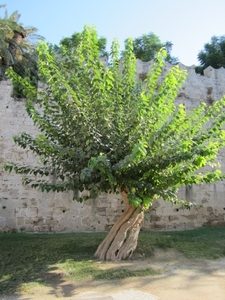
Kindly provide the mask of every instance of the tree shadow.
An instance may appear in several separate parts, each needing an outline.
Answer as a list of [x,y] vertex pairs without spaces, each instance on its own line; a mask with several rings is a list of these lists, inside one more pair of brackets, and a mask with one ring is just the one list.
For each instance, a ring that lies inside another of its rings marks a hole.
[[[103,240],[107,233],[91,233],[36,234],[16,233],[0,233],[0,299],[4,299],[4,295],[13,295],[14,299],[19,299],[19,295],[23,294],[28,295],[26,300],[32,299],[32,295],[29,299],[29,289],[33,292],[41,289],[45,290],[45,294],[55,295],[57,297],[68,297],[75,296],[81,289],[85,289],[87,286],[91,289],[96,286],[101,286],[107,289],[111,286],[113,281],[118,282],[122,288],[123,283],[123,279],[129,278],[134,282],[140,282],[144,285],[174,275],[170,272],[163,270],[161,276],[149,267],[156,260],[161,262],[162,270],[168,259],[174,259],[180,263],[181,260],[178,252],[173,245],[177,236],[173,237],[171,233],[166,235],[165,241],[163,243],[163,237],[155,234],[155,238],[151,235],[151,244],[147,233],[143,233],[140,238],[138,247],[133,260],[117,263],[107,263],[104,269],[104,262],[100,268],[93,256],[93,255],[99,244]],[[204,267],[202,270],[200,265],[193,265],[193,271],[187,280],[192,283],[197,277],[204,275]],[[213,240],[212,246],[223,248],[221,242],[218,247],[216,240]],[[209,270],[213,275],[218,266]],[[221,235],[217,236],[218,241],[222,241]],[[183,237],[180,242],[186,247]],[[168,257],[168,253],[173,253],[172,257]],[[216,232],[212,231],[213,238]],[[220,257],[224,253],[220,251]],[[189,242],[193,244],[192,238]],[[138,276],[141,279],[134,279]],[[195,232],[185,234],[195,234]],[[208,230],[206,235],[208,239]],[[200,242],[199,238],[197,246]],[[66,265],[67,269],[63,269]]]
[[135,261],[130,260],[122,263],[107,263],[107,269],[101,268],[93,256],[96,249],[107,233],[84,233],[42,234],[8,233],[6,234],[0,234],[0,261],[2,262],[0,266],[0,295],[3,297],[8,295],[12,295],[18,299],[20,295],[27,295],[26,300],[32,299],[32,294],[29,299],[29,293],[34,293],[37,295],[41,290],[45,294],[54,295],[57,297],[68,297],[75,296],[79,290],[95,284],[103,286],[107,286],[113,281],[120,281],[126,278],[149,276],[153,276],[159,273],[145,265],[141,267],[137,264],[137,268],[133,268]]
[[[82,268],[82,263],[87,265],[85,268],[84,273],[91,275],[95,270],[95,265],[93,262],[93,255],[98,245],[105,235],[105,233],[94,235],[93,234],[88,236],[81,233],[71,234],[42,234],[6,233],[0,235],[0,294],[2,298],[5,295],[19,295],[31,288],[50,288],[50,293],[57,296],[70,297],[76,293],[76,287],[80,285],[80,281],[73,280],[73,284],[68,283],[69,281],[59,265],[71,260],[75,265],[79,263],[79,267]],[[83,270],[77,270],[78,276]]]

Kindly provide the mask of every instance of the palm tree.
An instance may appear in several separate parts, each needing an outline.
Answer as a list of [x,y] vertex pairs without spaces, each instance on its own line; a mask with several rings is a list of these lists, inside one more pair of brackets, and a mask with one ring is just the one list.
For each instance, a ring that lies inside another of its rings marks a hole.
[[[34,27],[27,27],[23,26],[23,24],[19,22],[20,15],[18,11],[13,12],[9,17],[6,9],[5,13],[3,18],[0,18],[0,79],[5,79],[5,72],[8,67],[12,66],[16,72],[22,76],[25,76],[25,73],[29,70],[33,76],[37,76],[36,67],[36,57],[35,53],[36,45],[37,40],[44,38],[37,34],[37,29]],[[4,7],[6,5],[0,5],[0,7]]]

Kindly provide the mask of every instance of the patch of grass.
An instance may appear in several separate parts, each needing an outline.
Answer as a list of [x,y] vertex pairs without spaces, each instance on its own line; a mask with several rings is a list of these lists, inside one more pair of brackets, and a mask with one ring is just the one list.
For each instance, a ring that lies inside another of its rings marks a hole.
[[52,272],[52,269],[57,269],[58,265],[65,263],[69,260],[77,263],[78,266],[81,261],[87,261],[93,259],[93,255],[98,245],[106,235],[106,233],[101,233],[91,234],[87,233],[55,234],[37,234],[15,233],[1,233],[0,238],[0,295],[7,292],[7,294],[16,292],[20,287],[26,283],[33,282],[43,283],[51,285],[52,280],[60,282],[60,277],[55,276],[54,278],[48,274]]
[[86,260],[76,261],[69,259],[64,262],[60,264],[56,265],[66,273],[69,278],[78,281],[82,281],[87,279],[91,279],[93,278],[101,272],[96,262],[91,260],[85,261]]
[[69,260],[64,263],[58,266],[67,274],[69,278],[78,281],[82,281],[87,279],[102,280],[107,280],[122,279],[130,277],[137,277],[154,276],[160,273],[152,268],[144,268],[133,270],[131,270],[125,267],[110,268],[106,270],[101,270],[98,264],[94,261],[86,261],[76,262]]
[[46,285],[42,282],[29,282],[27,283],[23,283],[18,287],[17,292],[20,293],[33,294],[32,290],[35,288],[38,288],[39,289]]
[[[107,233],[80,233],[46,234],[3,233],[0,236],[0,295],[18,292],[24,292],[32,288],[33,284],[52,286],[62,282],[62,274],[69,277],[77,282],[84,281],[89,279],[98,280],[105,280],[120,279],[130,277],[150,276],[155,275],[155,271],[149,268],[134,270],[122,267],[105,270],[101,270],[98,263],[93,259],[93,255],[98,246]],[[156,249],[160,248],[165,250],[170,249],[175,249],[190,259],[214,259],[225,256],[225,228],[200,228],[202,229],[172,232],[163,232],[141,231],[138,246],[136,252],[140,256],[150,257]]]
[[190,259],[209,259],[207,260],[217,259],[225,256],[225,227],[211,227],[209,228],[202,228],[191,230],[180,231],[166,232],[157,232],[145,231],[141,232],[137,249],[136,251],[140,253],[144,253],[146,257],[151,256],[153,251],[156,248],[169,249],[174,248],[185,256]]
[[137,277],[154,276],[160,274],[160,273],[152,268],[148,267],[150,268],[139,269],[135,270],[131,270],[126,268],[121,268],[111,269],[105,270],[100,272],[94,276],[94,279],[101,280],[105,280],[124,279],[130,277]]

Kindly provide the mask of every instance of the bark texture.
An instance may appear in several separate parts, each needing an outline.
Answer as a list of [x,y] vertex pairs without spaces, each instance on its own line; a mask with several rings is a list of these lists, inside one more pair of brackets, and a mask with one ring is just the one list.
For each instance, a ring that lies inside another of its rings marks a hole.
[[101,260],[110,260],[114,261],[124,259],[131,256],[136,248],[137,244],[138,236],[143,223],[144,216],[144,212],[130,204],[126,192],[122,192],[123,198],[126,204],[126,208],[123,215],[121,217],[114,225],[111,229],[106,237],[103,241],[99,246],[94,256]]
[[21,33],[17,31],[14,31],[14,36],[13,34],[12,42],[9,42],[9,49],[11,53],[12,53],[14,57],[18,54],[19,50],[18,49],[18,44],[19,46],[25,36]]

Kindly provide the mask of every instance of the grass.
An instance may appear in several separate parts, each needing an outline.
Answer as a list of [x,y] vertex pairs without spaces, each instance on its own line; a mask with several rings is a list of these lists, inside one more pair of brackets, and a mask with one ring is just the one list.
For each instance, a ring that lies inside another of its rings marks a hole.
[[220,258],[225,256],[225,227],[219,227],[217,228],[213,227],[208,228],[201,228],[193,230],[178,231],[168,232],[150,232],[144,231],[140,236],[137,251],[145,253],[145,256],[148,257],[152,255],[151,248],[153,252],[155,248],[167,249],[171,248],[175,249],[181,253],[186,257],[192,260],[199,259],[205,259],[212,260]]
[[[99,244],[106,235],[106,233],[75,233],[53,234],[37,234],[15,233],[0,233],[0,294],[8,294],[18,292],[25,292],[34,286],[47,286],[58,283],[62,281],[62,276],[68,277],[76,282],[83,282],[87,280],[107,280],[120,279],[131,277],[151,276],[156,274],[156,271],[151,268],[139,269],[135,270],[124,267],[115,267],[105,270],[101,269],[99,264],[93,257],[94,252]],[[225,228],[202,228],[194,230],[171,232],[158,232],[144,231],[140,233],[139,241],[136,253],[149,257],[159,248],[166,250],[169,249],[175,249],[191,260],[200,259],[216,259],[225,256]]]

